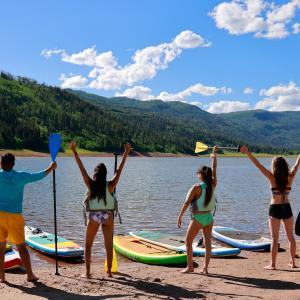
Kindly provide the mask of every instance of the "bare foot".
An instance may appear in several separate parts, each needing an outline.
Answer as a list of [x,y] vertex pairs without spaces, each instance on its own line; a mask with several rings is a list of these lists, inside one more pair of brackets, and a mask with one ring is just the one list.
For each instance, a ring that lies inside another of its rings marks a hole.
[[30,282],[34,282],[40,279],[38,277],[37,278],[33,273],[27,276],[27,281]]
[[270,264],[270,265],[264,267],[264,269],[271,270],[276,270],[276,267],[274,265]]
[[184,269],[179,272],[186,274],[187,273],[193,273],[194,271],[194,269],[191,269],[187,267],[187,268]]
[[289,263],[289,267],[292,268],[297,268],[296,264],[293,262],[291,263]]
[[108,277],[113,277],[111,271],[108,271],[106,272]]
[[203,267],[201,271],[199,272],[202,274],[206,274],[204,275],[208,274],[208,272],[207,268]]
[[91,274],[89,273],[85,273],[80,276],[82,278],[91,279]]

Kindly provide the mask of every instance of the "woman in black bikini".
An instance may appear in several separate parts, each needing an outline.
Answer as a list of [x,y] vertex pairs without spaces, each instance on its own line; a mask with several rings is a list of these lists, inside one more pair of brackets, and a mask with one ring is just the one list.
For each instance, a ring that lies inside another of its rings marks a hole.
[[287,161],[282,157],[275,157],[272,161],[272,172],[266,169],[252,154],[247,148],[246,146],[242,146],[240,151],[248,156],[248,157],[254,164],[269,180],[271,187],[272,194],[271,203],[269,209],[269,226],[272,239],[271,252],[271,264],[265,267],[266,269],[275,270],[276,268],[276,258],[278,250],[279,233],[280,225],[280,221],[282,221],[289,242],[290,262],[289,266],[292,268],[296,268],[295,262],[296,244],[293,231],[294,231],[294,222],[293,215],[290,204],[288,200],[288,195],[291,189],[292,183],[297,172],[300,162],[300,154],[295,164],[290,170]]

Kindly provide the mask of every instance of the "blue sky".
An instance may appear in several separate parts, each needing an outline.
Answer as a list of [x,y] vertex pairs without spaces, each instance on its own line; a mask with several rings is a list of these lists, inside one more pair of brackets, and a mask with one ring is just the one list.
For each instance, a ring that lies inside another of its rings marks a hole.
[[300,63],[299,59],[300,47],[300,0],[275,1],[251,0],[226,1],[172,0],[156,0],[62,1],[11,1],[1,2],[0,35],[1,39],[0,56],[0,68],[13,74],[30,77],[47,84],[81,89],[104,96],[124,95],[144,100],[158,98],[165,101],[176,100],[191,103],[211,112],[216,113],[259,108],[273,111],[300,110]]

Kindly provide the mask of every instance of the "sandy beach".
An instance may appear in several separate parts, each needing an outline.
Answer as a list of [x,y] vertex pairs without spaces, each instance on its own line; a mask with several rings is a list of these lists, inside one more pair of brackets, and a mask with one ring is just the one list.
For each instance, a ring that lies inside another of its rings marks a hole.
[[[133,262],[119,258],[118,272],[112,279],[105,276],[102,263],[93,263],[92,267],[93,277],[90,281],[80,277],[84,270],[84,264],[60,267],[60,276],[55,276],[55,266],[35,268],[35,272],[41,279],[36,283],[28,283],[22,271],[12,271],[6,273],[7,284],[0,284],[0,299],[16,299],[20,300],[39,299],[162,299],[289,299],[300,299],[300,268],[291,270],[288,266],[288,251],[278,253],[278,271],[269,271],[262,268],[269,263],[269,253],[259,253],[242,251],[239,258],[212,259],[209,270],[210,274],[205,276],[199,273],[204,258],[194,258],[196,268],[194,274],[180,274],[180,268],[153,266]],[[295,260],[300,267],[300,258]],[[298,250],[300,247],[300,242],[297,241]]]

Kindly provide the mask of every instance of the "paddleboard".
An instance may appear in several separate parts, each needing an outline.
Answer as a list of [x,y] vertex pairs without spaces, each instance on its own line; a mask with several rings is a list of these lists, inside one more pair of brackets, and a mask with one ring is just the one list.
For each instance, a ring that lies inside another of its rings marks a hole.
[[139,262],[147,264],[160,265],[182,265],[187,263],[187,255],[174,250],[167,249],[167,248],[155,245],[145,241],[142,241],[131,236],[114,236],[113,243],[114,248],[117,252],[130,259]]
[[236,229],[235,228],[218,226],[214,226],[212,233],[214,238],[222,242],[232,246],[237,247],[243,250],[266,250],[270,249],[271,244],[271,240],[267,238],[261,236],[260,234],[247,232]]
[[[184,238],[179,236],[153,231],[135,231],[128,234],[144,241],[150,242],[150,243],[171,249],[179,251],[186,252],[186,248]],[[226,257],[235,256],[240,253],[240,248],[234,248],[219,244],[220,243],[212,243],[212,252],[211,257]],[[199,247],[197,243],[193,243],[193,256],[205,256],[205,247],[201,245]]]
[[13,249],[11,249],[11,250],[5,253],[4,269],[7,270],[9,270],[19,268],[23,265],[22,264],[19,254],[19,252]]
[[[55,235],[45,232],[40,229],[29,226],[25,226],[25,241],[27,245],[36,250],[44,253],[50,255],[55,255]],[[84,253],[84,249],[77,244],[71,241],[58,236],[57,239],[57,253],[59,257],[81,257]]]

